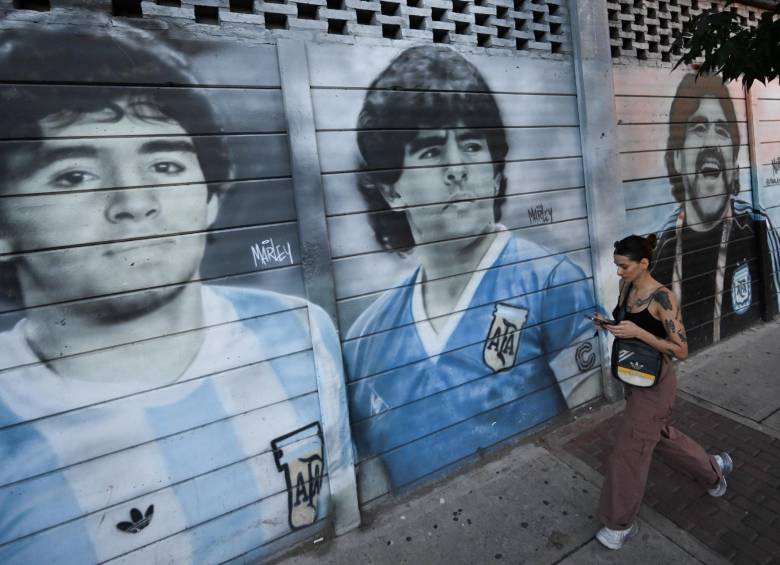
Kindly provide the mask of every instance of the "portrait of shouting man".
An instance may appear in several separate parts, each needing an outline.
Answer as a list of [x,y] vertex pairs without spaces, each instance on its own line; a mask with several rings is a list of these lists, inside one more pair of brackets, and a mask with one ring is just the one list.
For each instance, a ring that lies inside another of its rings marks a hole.
[[[773,267],[764,282],[773,288],[772,296],[776,296],[778,269],[780,262],[780,243],[766,212],[737,197],[740,190],[738,156],[742,142],[733,101],[727,88],[718,77],[686,74],[679,84],[670,111],[670,123],[665,160],[674,199],[680,204],[661,230],[653,264],[653,276],[660,282],[671,287],[682,303],[691,348],[699,348],[738,332],[754,322],[745,315],[758,300],[756,283],[762,279],[760,250],[763,246],[769,254],[763,260]],[[762,246],[759,237],[767,239]]]

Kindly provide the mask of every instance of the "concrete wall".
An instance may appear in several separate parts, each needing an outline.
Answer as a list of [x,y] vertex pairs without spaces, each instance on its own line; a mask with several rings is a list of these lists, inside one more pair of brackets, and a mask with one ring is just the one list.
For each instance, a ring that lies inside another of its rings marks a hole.
[[[780,139],[777,126],[778,110],[780,103],[780,84],[775,81],[766,86],[758,84],[752,88],[748,95],[748,113],[751,125],[750,135],[752,163],[752,181],[754,202],[765,211],[765,235],[760,239],[761,253],[772,256],[779,245],[780,207],[780,175],[778,143]],[[763,298],[765,304],[772,305],[780,301],[777,293],[780,289],[780,264],[767,262],[763,275],[774,282],[772,286],[764,285]],[[776,314],[776,310],[770,309],[768,314]]]
[[[97,5],[21,0],[0,4],[0,168],[0,532],[0,562],[251,562],[332,527],[339,534],[359,525],[359,505],[450,473],[474,455],[610,390],[603,337],[598,339],[584,314],[612,307],[611,244],[625,225],[644,233],[660,231],[677,206],[665,155],[685,148],[666,145],[674,100],[699,98],[697,91],[678,94],[667,70],[639,71],[597,62],[605,76],[592,80],[594,54],[608,52],[610,18],[611,2],[595,15],[573,1],[572,18],[561,1],[270,2],[117,2]],[[727,262],[723,288],[702,298],[724,297],[735,311],[694,320],[704,344],[719,318],[746,322],[717,326],[723,337],[777,308],[775,233],[760,216],[759,202],[775,214],[771,151],[774,90],[750,99],[732,88],[726,97],[736,109],[732,123],[743,142],[731,143],[732,173],[748,206],[749,228],[766,235],[740,238],[757,251]]]
[[124,27],[105,33],[20,29],[2,31],[2,190],[0,240],[3,297],[0,348],[0,524],[0,561],[9,562],[219,562],[238,557],[257,557],[321,530],[338,508],[337,530],[359,523],[340,347],[333,320],[318,306],[307,302],[296,200],[276,46],[186,40]]
[[[598,346],[584,314],[594,308],[574,70],[565,54],[515,57],[516,49],[465,55],[446,45],[425,47],[347,46],[268,37],[222,38],[203,23],[165,28],[158,19],[100,19],[79,10],[58,12],[12,9],[2,32],[2,195],[0,239],[2,294],[1,411],[3,560],[215,562],[258,559],[333,524],[339,533],[359,524],[355,461],[363,502],[441,474],[476,453],[600,395]],[[370,84],[389,67],[399,84]],[[388,305],[400,291],[409,302]]]
[[[712,8],[723,11],[727,2],[722,0],[609,0],[600,4],[607,9],[609,29],[609,44],[613,61],[620,64],[664,67],[675,62],[680,54],[679,49],[671,49],[675,35],[681,31],[684,23],[705,10]],[[742,25],[755,27],[767,3],[760,0],[748,1],[731,4],[728,9],[738,14]]]

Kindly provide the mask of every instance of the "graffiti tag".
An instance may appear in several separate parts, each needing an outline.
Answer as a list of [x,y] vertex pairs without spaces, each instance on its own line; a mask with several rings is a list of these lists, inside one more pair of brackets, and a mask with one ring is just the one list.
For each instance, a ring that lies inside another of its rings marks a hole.
[[771,164],[773,176],[766,179],[765,186],[780,185],[780,156],[771,159]]
[[553,223],[553,212],[552,208],[545,208],[543,204],[540,204],[527,210],[530,222],[534,225],[539,224]]
[[314,523],[317,515],[317,503],[323,480],[323,462],[322,433],[319,423],[315,422],[271,441],[271,445],[278,471],[284,473],[288,497],[288,522],[293,531]]
[[275,244],[273,238],[251,245],[250,249],[255,267],[272,264],[276,265],[286,263],[293,264],[293,257],[291,249],[291,244],[288,242],[281,244]]
[[586,342],[577,347],[575,354],[575,358],[579,371],[585,371],[590,369],[596,365],[596,355],[593,351],[593,347],[590,342]]

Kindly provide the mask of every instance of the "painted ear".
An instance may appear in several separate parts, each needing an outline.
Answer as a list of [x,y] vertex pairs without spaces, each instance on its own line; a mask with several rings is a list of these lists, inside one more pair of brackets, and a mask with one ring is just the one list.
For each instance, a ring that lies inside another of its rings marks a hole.
[[402,209],[406,207],[406,204],[400,194],[395,190],[395,186],[393,184],[377,183],[376,187],[389,206],[394,209]]
[[0,237],[0,263],[11,260],[8,258],[4,258],[3,256],[11,253],[13,250],[10,239],[6,238]]
[[680,174],[689,173],[690,171],[683,172],[681,169],[682,165],[681,164],[682,157],[681,154],[682,150],[673,150],[672,157],[673,163],[676,174]]
[[500,172],[500,171],[495,173],[494,178],[494,197],[498,196],[499,192],[500,192],[501,184],[503,181],[503,172]]
[[207,201],[207,215],[206,217],[208,226],[211,227],[216,220],[219,210],[221,197],[218,193],[214,193]]

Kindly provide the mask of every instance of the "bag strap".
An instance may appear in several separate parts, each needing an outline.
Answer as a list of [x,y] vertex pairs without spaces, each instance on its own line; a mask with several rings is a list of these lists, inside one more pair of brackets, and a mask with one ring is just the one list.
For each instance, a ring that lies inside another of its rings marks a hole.
[[[629,285],[624,288],[625,295],[621,294],[619,301],[618,316],[615,321],[623,321],[625,317],[626,313],[626,303],[631,289],[634,283],[629,283]],[[649,296],[650,299],[647,305],[648,309],[653,300],[655,300],[655,296],[660,289],[665,287],[663,285],[659,285]]]
[[632,287],[633,283],[629,283],[628,285],[624,287],[623,292],[626,294],[621,294],[620,298],[619,296],[618,309],[616,319],[617,322],[620,322],[624,320],[626,312],[626,304],[628,296]]

